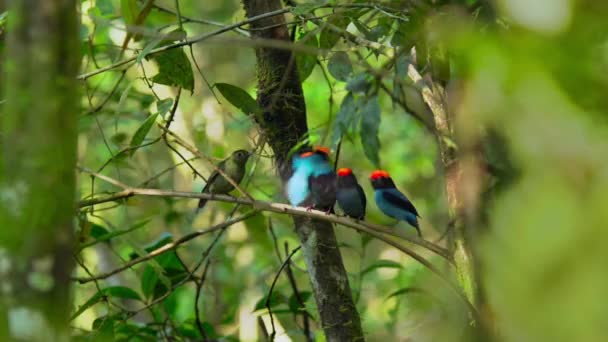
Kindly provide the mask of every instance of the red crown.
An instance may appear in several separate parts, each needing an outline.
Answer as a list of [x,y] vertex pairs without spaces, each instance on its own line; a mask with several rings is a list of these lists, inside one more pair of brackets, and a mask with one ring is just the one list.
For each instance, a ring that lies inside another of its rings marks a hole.
[[372,172],[370,176],[371,179],[374,180],[381,178],[390,178],[390,176],[387,171],[381,170],[376,170]]
[[318,146],[320,147],[316,147],[315,150],[317,152],[321,152],[327,155],[331,154],[330,153],[330,149],[328,147]]
[[312,156],[314,153],[315,152],[310,152],[310,151],[308,152],[304,152],[300,154],[300,157],[304,158]]
[[345,176],[352,175],[352,170],[349,168],[339,168],[337,172],[338,176],[342,176],[341,177]]

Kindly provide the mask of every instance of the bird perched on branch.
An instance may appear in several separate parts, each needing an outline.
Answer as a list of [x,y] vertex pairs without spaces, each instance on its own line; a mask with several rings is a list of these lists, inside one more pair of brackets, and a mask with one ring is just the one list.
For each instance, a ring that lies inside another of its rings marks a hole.
[[336,200],[336,176],[329,162],[329,149],[323,147],[319,147],[311,151],[300,152],[293,156],[292,161],[292,169],[293,173],[287,182],[286,192],[289,202],[294,206],[305,206],[329,212],[333,210],[333,206]]
[[[229,157],[219,163],[216,167],[219,169],[235,183],[239,185],[245,174],[246,164],[251,154],[251,153],[245,150],[236,150]],[[235,188],[234,185],[216,170],[215,169],[209,177],[205,186],[202,190],[202,193],[219,194],[227,194]],[[205,207],[207,201],[206,199],[199,199],[197,212],[198,212]]]
[[365,216],[366,206],[366,196],[361,186],[359,185],[355,176],[350,168],[339,168],[337,174],[337,189],[336,198],[339,205],[346,215],[359,220],[363,220]]
[[422,236],[419,226],[418,219],[419,215],[415,207],[405,195],[397,189],[388,172],[381,170],[376,170],[371,173],[370,178],[375,194],[375,200],[378,207],[385,215],[400,220],[406,221],[416,229],[419,236]]

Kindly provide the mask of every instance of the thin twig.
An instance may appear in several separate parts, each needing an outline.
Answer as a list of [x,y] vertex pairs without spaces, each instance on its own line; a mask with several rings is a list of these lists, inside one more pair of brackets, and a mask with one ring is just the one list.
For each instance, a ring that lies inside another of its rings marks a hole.
[[[262,14],[234,24],[226,26],[211,32],[200,35],[191,39],[186,39],[185,41],[167,45],[154,49],[148,53],[148,56],[181,47],[197,43],[223,33],[259,20],[283,14],[291,11],[291,8],[284,8],[282,9]],[[88,73],[82,74],[77,77],[77,79],[82,80],[86,79],[104,72],[110,70],[132,63],[137,60],[137,55],[124,60],[107,66]]]
[[230,226],[247,219],[257,214],[259,210],[252,210],[236,218],[226,221],[203,230],[196,231],[192,233],[185,235],[174,242],[162,246],[143,256],[133,259],[117,269],[91,277],[85,278],[74,278],[72,279],[82,284],[101,279],[105,279],[113,275],[121,272],[133,266],[151,259],[155,257],[176,249],[183,244],[199,236],[207,234]]
[[210,262],[210,259],[207,259],[207,263],[206,263],[200,280],[196,282],[196,291],[194,304],[195,318],[196,326],[200,333],[203,338],[203,341],[208,341],[208,338],[204,329],[201,322],[199,306],[198,305],[200,297],[202,287],[205,281]]
[[[291,269],[291,260],[287,260],[287,265],[286,272],[294,294],[299,304],[298,308],[301,312],[303,321],[303,333],[307,342],[312,342],[313,340],[310,330],[309,315],[305,307],[305,303],[299,291],[296,283],[295,278]],[[284,246],[286,255],[289,251],[288,242],[285,242]]]
[[270,303],[272,297],[272,293],[279,277],[282,271],[288,264],[295,253],[300,250],[301,246],[296,247],[287,257],[279,269],[273,280],[266,299],[265,305],[268,310],[270,318],[271,323],[272,331],[270,335],[270,340],[273,341],[276,335],[276,331],[275,327],[274,320],[271,308]]

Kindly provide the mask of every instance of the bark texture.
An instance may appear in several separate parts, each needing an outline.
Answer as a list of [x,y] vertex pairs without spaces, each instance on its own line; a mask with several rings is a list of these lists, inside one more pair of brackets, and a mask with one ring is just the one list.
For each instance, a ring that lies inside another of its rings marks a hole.
[[71,307],[69,278],[73,268],[72,250],[75,204],[75,173],[77,130],[78,96],[76,78],[80,59],[78,33],[77,0],[16,0],[8,2],[9,20],[4,70],[2,77],[5,103],[1,105],[0,124],[0,307],[0,341],[17,340],[68,340],[68,318]]
[[[350,287],[333,228],[329,223],[296,218],[295,223],[297,233],[300,238],[310,280],[317,304],[320,319],[327,341],[364,341],[360,318],[353,301]],[[255,117],[259,126],[273,150],[278,169],[284,182],[289,177],[290,167],[287,158],[288,151],[301,140],[307,132],[306,113],[304,98],[296,67],[295,59],[290,51],[268,48],[257,48],[258,102],[264,113]],[[288,32],[283,14],[265,19],[256,21],[251,24],[254,29],[269,27],[268,29],[253,31],[256,38],[283,40],[290,40]],[[248,18],[281,9],[280,0],[243,0]]]

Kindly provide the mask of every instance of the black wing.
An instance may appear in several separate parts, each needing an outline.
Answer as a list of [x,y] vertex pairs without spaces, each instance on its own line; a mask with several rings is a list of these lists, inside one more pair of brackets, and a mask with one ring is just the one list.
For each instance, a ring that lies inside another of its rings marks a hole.
[[[416,209],[412,203],[408,200],[406,196],[400,193],[396,193],[391,191],[385,191],[382,191],[382,195],[385,200],[394,205],[398,207],[403,208],[414,214],[419,217],[420,217]],[[397,191],[399,190],[394,190]]]
[[313,203],[317,209],[327,209],[332,208],[336,200],[336,175],[332,172],[327,174],[323,174],[315,177],[313,176],[309,177],[309,186]]
[[356,188],[359,195],[362,201],[364,212],[366,211],[366,206],[367,202],[365,193],[362,188],[359,184],[355,184],[357,185]]
[[[219,172],[215,169],[209,177],[208,177],[206,185],[204,187],[201,192],[204,193],[208,193],[209,189],[209,188],[215,181],[219,175]],[[198,207],[197,212],[201,210],[206,205],[207,201],[207,199],[200,199],[198,205]],[[226,160],[224,160],[217,165],[218,168],[223,169],[225,161]]]

